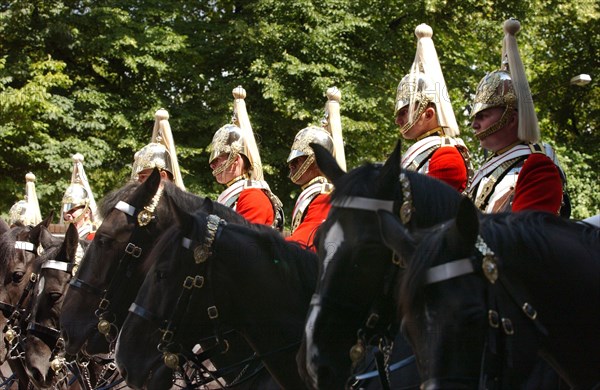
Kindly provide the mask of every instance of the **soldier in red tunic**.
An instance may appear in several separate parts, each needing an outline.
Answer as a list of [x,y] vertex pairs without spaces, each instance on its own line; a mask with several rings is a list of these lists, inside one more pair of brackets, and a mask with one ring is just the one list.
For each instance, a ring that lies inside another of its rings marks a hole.
[[227,186],[217,199],[218,202],[231,207],[252,223],[264,224],[282,231],[284,220],[282,205],[281,201],[273,194],[267,182],[263,180],[262,165],[252,130],[247,115],[244,100],[246,93],[242,87],[238,87],[233,90],[234,98],[234,122],[240,125],[228,124],[220,128],[215,134],[212,141],[209,162],[213,175],[218,182]]
[[302,190],[293,209],[291,228],[291,235],[285,239],[297,242],[311,250],[316,251],[313,241],[317,229],[326,218],[330,210],[329,195],[333,187],[324,176],[316,164],[314,152],[308,144],[316,143],[324,147],[333,154],[334,148],[332,138],[325,129],[314,126],[310,126],[299,131],[294,140],[290,154],[287,160],[290,171],[290,179],[296,184],[301,186]]
[[74,164],[71,183],[65,192],[62,201],[62,219],[65,224],[74,224],[78,230],[79,237],[86,240],[93,240],[96,229],[100,222],[93,194],[83,167],[83,156],[78,153],[72,156]]
[[409,74],[403,77],[398,86],[395,107],[395,121],[403,138],[416,141],[405,153],[401,161],[402,168],[429,175],[445,182],[460,192],[465,190],[472,171],[469,154],[463,141],[458,137],[459,131],[435,48],[432,39],[433,31],[427,24],[421,24],[414,30],[418,40],[415,58]]
[[548,145],[538,144],[540,132],[531,94],[517,46],[515,35],[520,30],[520,22],[511,18],[504,23],[503,69],[491,72],[482,79],[477,89],[471,114],[473,118],[472,126],[482,147],[492,153],[476,173],[468,189],[469,196],[480,210],[487,212],[496,212],[530,210],[538,210],[547,211],[555,214],[559,212],[563,198],[562,181],[557,164],[547,155],[552,152]]

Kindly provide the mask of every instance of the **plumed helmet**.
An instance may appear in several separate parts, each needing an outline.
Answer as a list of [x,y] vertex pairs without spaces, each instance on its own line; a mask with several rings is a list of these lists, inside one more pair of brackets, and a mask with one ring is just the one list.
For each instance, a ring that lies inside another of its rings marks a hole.
[[421,24],[415,28],[415,34],[418,39],[415,57],[409,73],[402,78],[397,89],[394,116],[405,106],[409,106],[409,119],[400,131],[404,133],[410,129],[429,104],[435,105],[437,119],[445,134],[449,136],[457,136],[459,131],[455,116],[453,111],[448,92],[435,47],[432,40],[433,32],[432,28],[426,24]]
[[309,145],[311,143],[315,143],[320,145],[327,149],[331,153],[333,154],[334,148],[332,137],[330,135],[325,129],[315,126],[309,126],[299,131],[296,135],[291,148],[291,151],[287,159],[288,163],[294,159],[301,156],[309,156],[314,155],[314,152]]
[[35,188],[35,184],[36,176],[30,172],[25,175],[26,181],[26,192],[25,199],[17,201],[11,208],[9,212],[9,224],[13,224],[19,222],[25,225],[38,225],[42,220],[38,200]]
[[136,180],[139,173],[147,169],[152,169],[157,168],[161,170],[164,170],[172,174],[173,170],[171,162],[171,158],[169,152],[163,144],[153,142],[146,145],[135,154],[132,170],[132,175]]
[[88,192],[81,183],[72,183],[67,189],[64,194],[62,200],[62,212],[65,213],[75,208],[82,206],[88,209],[90,202],[90,197]]
[[211,153],[209,159],[209,163],[222,154],[241,154],[248,157],[247,144],[241,129],[237,126],[233,124],[227,124],[218,129],[214,135],[210,147]]
[[169,121],[169,115],[167,111],[161,108],[155,112],[155,121],[152,135],[150,143],[146,145],[135,154],[131,179],[137,182],[139,173],[145,170],[157,168],[168,172],[172,175],[174,183],[182,189],[185,189],[177,158],[174,141]]
[[62,206],[63,218],[65,213],[77,207],[82,206],[91,210],[91,220],[96,224],[100,224],[100,219],[97,213],[97,206],[86,174],[83,165],[84,157],[80,153],[76,153],[72,157],[74,165],[71,179],[71,183],[67,188],[62,199]]
[[228,160],[223,164],[213,170],[213,175],[217,175],[231,165],[239,154],[244,155],[248,160],[250,164],[248,175],[253,180],[264,180],[262,164],[259,152],[247,111],[245,103],[246,91],[241,85],[231,90],[234,97],[232,123],[224,125],[215,134],[209,148],[211,152],[209,159],[210,164],[215,158],[224,153],[228,154]]
[[509,19],[504,22],[504,35],[502,51],[502,68],[487,74],[479,83],[473,103],[471,113],[471,117],[486,109],[494,107],[504,107],[504,113],[498,122],[476,134],[477,139],[482,139],[504,127],[514,109],[518,110],[518,136],[520,140],[528,142],[537,142],[540,136],[539,127],[531,93],[519,51],[515,35],[519,31],[521,26],[517,19]]

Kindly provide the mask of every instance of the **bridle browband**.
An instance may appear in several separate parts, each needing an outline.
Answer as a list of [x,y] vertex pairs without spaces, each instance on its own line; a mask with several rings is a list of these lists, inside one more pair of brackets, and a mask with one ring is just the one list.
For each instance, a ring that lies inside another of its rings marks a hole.
[[138,264],[138,262],[144,251],[144,247],[152,242],[150,232],[146,229],[138,229],[146,226],[156,221],[155,211],[161,198],[164,188],[162,182],[157,189],[156,193],[147,205],[138,211],[135,206],[131,205],[124,201],[118,201],[114,208],[133,218],[136,222],[133,230],[131,233],[123,254],[118,263],[111,264],[108,274],[112,276],[110,283],[106,289],[101,289],[90,284],[76,277],[71,280],[70,285],[83,290],[89,293],[100,296],[100,301],[98,307],[95,312],[96,317],[99,319],[97,327],[99,332],[102,334],[110,341],[111,330],[119,331],[115,322],[117,319],[116,315],[110,311],[111,302],[116,291],[124,283],[125,279],[131,278],[132,274],[132,268]]
[[[509,350],[506,357],[509,361],[511,359],[510,352],[512,341],[511,337],[515,331],[513,322],[506,313],[510,312],[509,303],[502,297],[507,296],[525,315],[533,324],[541,335],[547,336],[548,332],[545,326],[539,321],[536,309],[526,299],[527,294],[523,292],[509,281],[505,274],[500,269],[501,261],[487,244],[481,235],[478,235],[475,244],[475,254],[470,257],[455,260],[429,268],[426,273],[425,280],[425,285],[430,285],[466,275],[473,274],[477,268],[476,264],[481,260],[481,269],[485,278],[489,281],[487,301],[488,305],[487,316],[489,328],[484,346],[479,382],[479,389],[484,389],[488,378],[492,377],[497,378],[502,375],[501,369],[497,363],[492,368],[493,372],[489,373],[487,369],[490,365],[489,361],[494,359],[497,355],[497,339],[505,337],[505,349]],[[421,384],[426,388],[428,384],[438,383],[438,378],[432,378]]]

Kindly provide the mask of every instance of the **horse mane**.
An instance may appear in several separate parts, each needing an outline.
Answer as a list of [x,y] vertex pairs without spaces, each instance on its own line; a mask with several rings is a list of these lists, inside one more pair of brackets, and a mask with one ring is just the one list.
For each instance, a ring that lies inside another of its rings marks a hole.
[[[431,215],[435,216],[435,220],[440,221],[451,219],[456,215],[462,196],[459,192],[440,180],[412,171],[402,170],[409,180],[412,194],[414,226],[431,226]],[[331,195],[332,201],[347,196],[358,196],[385,199],[399,200],[403,196],[401,192],[399,178],[391,172],[391,168],[381,164],[365,163],[364,165],[356,168],[344,175],[335,183],[335,187]],[[389,184],[389,180],[393,180],[393,193],[386,194],[380,193],[385,183]],[[396,208],[401,207],[397,203]]]
[[332,201],[341,198],[348,196],[362,196],[366,197],[370,195],[374,195],[375,190],[373,187],[373,183],[380,174],[381,168],[381,164],[365,163],[363,165],[353,169],[341,177],[336,181],[334,189],[331,194]]
[[[496,253],[501,263],[501,272],[516,262],[522,262],[524,256],[531,265],[536,261],[543,261],[553,257],[553,253],[557,243],[557,235],[573,237],[577,239],[577,244],[590,246],[590,242],[600,250],[600,229],[555,216],[547,212],[533,211],[526,211],[517,213],[486,214],[480,215],[479,231],[488,246]],[[423,243],[417,246],[402,280],[400,307],[402,313],[408,313],[412,307],[420,306],[423,298],[425,279],[428,270],[439,263],[447,247],[443,245],[447,231],[453,224],[448,222],[439,228],[425,229],[415,234],[417,241]],[[600,269],[600,261],[596,268]]]
[[[200,208],[209,213],[213,213],[229,221],[242,224],[250,224],[246,219],[232,209],[207,198],[195,195],[181,189],[171,182],[167,181],[163,181],[163,195],[169,198],[180,208],[184,210],[196,210]],[[99,209],[100,214],[104,219],[120,200],[127,199],[141,184],[137,182],[129,182],[124,186],[109,193],[101,201]],[[165,207],[159,206],[157,210],[159,220],[171,216],[164,213],[172,213]],[[164,202],[159,203],[164,205]]]

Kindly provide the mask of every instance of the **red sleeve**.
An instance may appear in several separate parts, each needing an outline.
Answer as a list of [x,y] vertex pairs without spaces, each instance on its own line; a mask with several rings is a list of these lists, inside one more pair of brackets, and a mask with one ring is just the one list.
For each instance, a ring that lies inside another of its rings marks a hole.
[[331,206],[329,202],[330,198],[328,194],[318,194],[309,205],[304,218],[292,235],[285,238],[289,241],[294,241],[306,246],[312,251],[316,252],[316,248],[314,245],[314,237],[317,229],[327,217]]
[[466,188],[467,182],[467,169],[463,158],[459,151],[454,147],[447,146],[438,148],[433,154],[429,162],[429,166],[428,175],[443,181],[461,193]]
[[241,192],[237,202],[236,211],[243,216],[249,221],[253,223],[263,224],[271,226],[274,219],[273,205],[267,196],[261,189],[255,188],[247,188]]
[[545,155],[536,153],[529,156],[525,162],[518,176],[515,190],[515,194],[512,206],[512,211],[531,210],[536,210],[547,211],[557,215],[560,208],[562,200],[562,184],[558,170],[553,162]]

